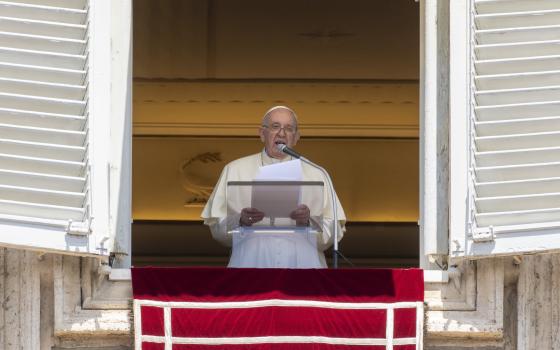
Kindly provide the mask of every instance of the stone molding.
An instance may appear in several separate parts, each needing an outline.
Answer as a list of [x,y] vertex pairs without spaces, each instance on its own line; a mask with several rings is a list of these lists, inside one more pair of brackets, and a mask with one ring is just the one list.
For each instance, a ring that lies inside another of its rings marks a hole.
[[450,279],[448,283],[425,283],[425,300],[428,310],[435,311],[472,311],[476,310],[476,263],[472,262],[464,262],[457,267],[461,275],[454,279]]
[[[257,127],[254,123],[207,123],[185,122],[142,122],[141,121],[133,123],[133,132],[135,136],[157,135],[190,136],[202,136],[206,135],[223,136],[255,136]],[[301,123],[300,127],[305,136],[318,137],[356,137],[354,136],[377,137],[418,138],[418,125],[414,124],[322,124],[309,124]]]
[[133,134],[137,136],[156,135],[181,136],[256,136],[263,112],[274,105],[287,105],[294,108],[299,116],[301,135],[315,137],[396,137],[417,138],[419,134],[418,115],[418,81],[381,81],[333,82],[275,81],[142,81],[134,80],[134,114]]
[[[468,283],[462,284],[463,294],[466,298],[463,302],[459,301],[453,301],[448,304],[442,303],[433,303],[438,298],[432,294],[437,294],[437,288],[432,289],[431,303],[435,308],[430,308],[430,300],[428,300],[428,308],[425,327],[427,340],[447,339],[452,338],[461,339],[468,338],[494,341],[503,339],[504,289],[504,263],[502,258],[492,258],[479,260],[467,263],[467,269],[472,269],[473,273],[466,271],[465,276],[467,280],[471,278],[469,275],[474,273],[476,283],[474,287]],[[440,287],[440,296],[448,293],[447,289],[455,287],[450,283]],[[470,304],[469,298],[476,297],[474,304]]]
[[100,273],[97,268],[98,259],[86,258],[81,262],[79,257],[55,255],[53,260],[54,276],[54,299],[55,306],[54,325],[54,336],[61,338],[89,337],[108,336],[120,338],[123,343],[131,342],[132,326],[132,315],[130,299],[131,295],[131,282],[120,281],[115,284],[109,281],[106,274]]

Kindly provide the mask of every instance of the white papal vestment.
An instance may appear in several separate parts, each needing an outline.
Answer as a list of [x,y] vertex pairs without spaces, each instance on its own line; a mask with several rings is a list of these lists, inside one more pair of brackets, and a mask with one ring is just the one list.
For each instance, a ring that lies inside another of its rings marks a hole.
[[[301,248],[301,237],[290,235],[275,234],[271,237],[266,235],[252,237],[244,246],[238,247],[236,255],[230,258],[229,267],[296,268],[323,268],[327,267],[323,251],[333,244],[333,226],[332,197],[328,187],[328,182],[321,171],[307,164],[302,162],[302,169],[303,181],[322,181],[325,185],[325,193],[323,197],[323,225],[322,232],[317,238],[316,246],[317,250],[316,258],[304,257],[305,249]],[[227,183],[231,181],[253,181],[260,167],[283,161],[293,160],[290,156],[281,160],[269,157],[264,150],[260,153],[235,160],[225,166],[215,187],[201,215],[205,222],[210,228],[213,238],[227,246],[232,246],[232,235],[227,233],[227,203],[226,199]],[[342,238],[346,217],[335,192],[339,230],[338,239]]]

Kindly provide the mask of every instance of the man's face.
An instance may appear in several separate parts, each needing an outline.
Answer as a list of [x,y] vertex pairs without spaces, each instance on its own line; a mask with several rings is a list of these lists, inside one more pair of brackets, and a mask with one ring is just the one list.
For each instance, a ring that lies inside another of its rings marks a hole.
[[270,113],[268,117],[268,121],[265,121],[266,125],[260,128],[260,136],[262,141],[264,142],[266,151],[269,156],[280,159],[286,156],[284,153],[278,150],[277,145],[281,143],[291,147],[295,146],[299,138],[299,133],[297,130],[297,125],[292,115],[288,110],[278,109]]

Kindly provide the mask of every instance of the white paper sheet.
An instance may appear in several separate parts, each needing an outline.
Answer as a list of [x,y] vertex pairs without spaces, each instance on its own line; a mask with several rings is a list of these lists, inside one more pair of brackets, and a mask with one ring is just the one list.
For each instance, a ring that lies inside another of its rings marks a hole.
[[257,181],[302,181],[302,170],[301,161],[298,159],[294,160],[278,163],[260,167],[259,171],[254,180]]
[[[266,217],[283,218],[288,218],[293,210],[295,210],[300,202],[300,196],[301,190],[299,185],[257,185],[253,187],[252,198],[252,207],[256,208],[264,212]],[[254,181],[302,181],[302,169],[300,160],[293,160],[260,167],[259,171]]]

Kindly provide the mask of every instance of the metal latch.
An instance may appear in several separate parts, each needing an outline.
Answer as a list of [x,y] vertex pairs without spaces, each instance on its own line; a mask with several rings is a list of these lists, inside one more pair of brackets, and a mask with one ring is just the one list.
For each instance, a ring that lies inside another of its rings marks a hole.
[[70,219],[67,224],[66,229],[66,233],[70,235],[85,236],[89,235],[91,232],[91,220],[89,219],[84,222],[74,222]]
[[495,234],[493,226],[489,226],[489,227],[485,229],[481,229],[473,230],[472,234],[472,238],[474,242],[485,242],[494,241],[495,237]]

